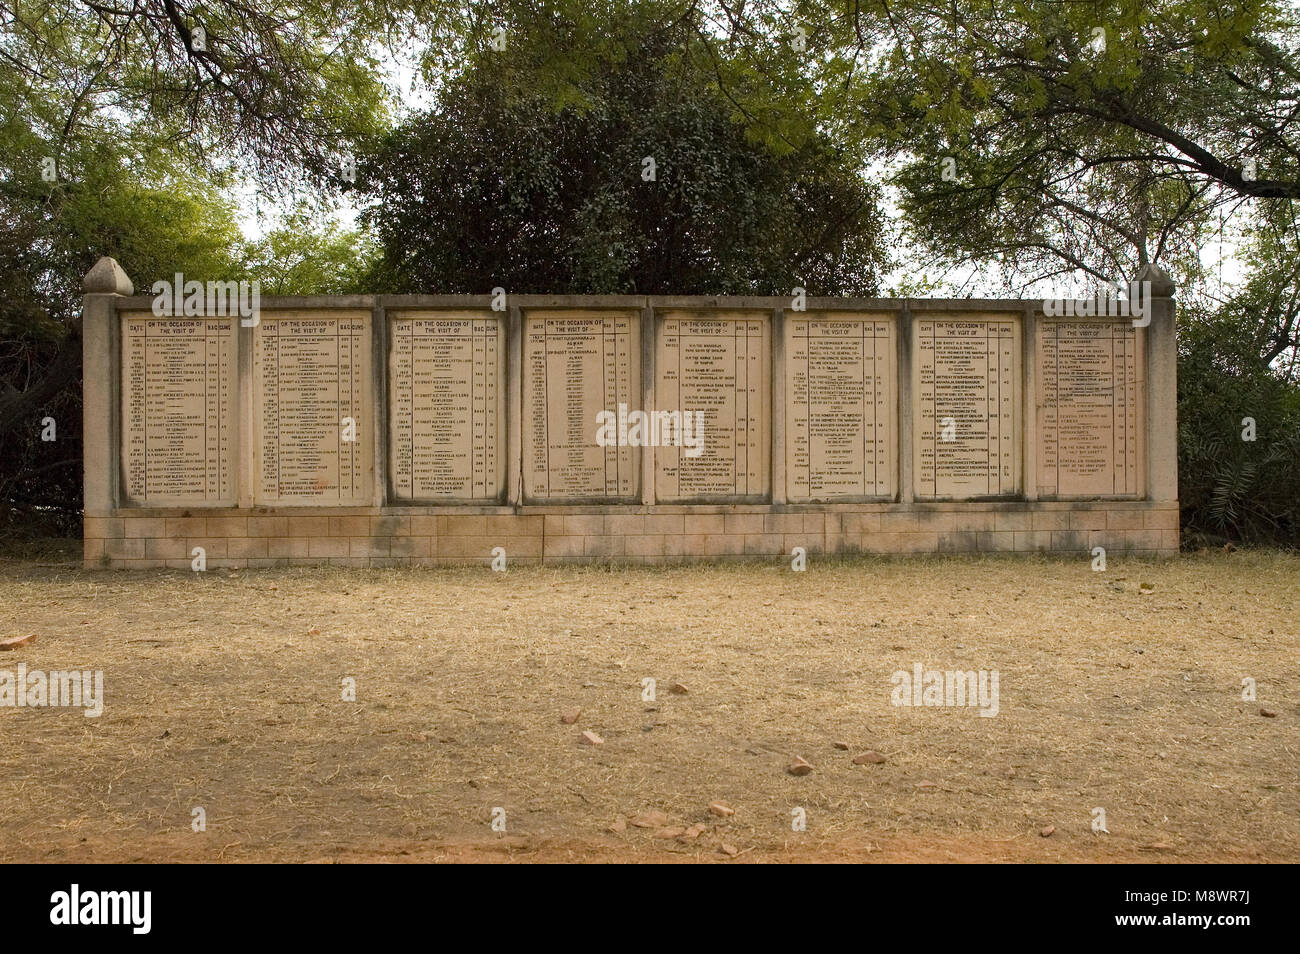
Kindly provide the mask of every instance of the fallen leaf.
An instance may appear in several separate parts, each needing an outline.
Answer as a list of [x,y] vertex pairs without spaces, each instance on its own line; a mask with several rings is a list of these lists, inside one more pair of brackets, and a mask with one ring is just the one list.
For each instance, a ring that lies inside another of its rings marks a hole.
[[565,710],[561,713],[560,720],[563,724],[573,724],[577,722],[582,712],[581,708],[570,708]]
[[1056,830],[1055,825],[1050,825],[1043,828],[1039,833],[1041,837],[1046,838],[1052,836]]
[[27,634],[29,635],[8,638],[0,641],[0,651],[13,650],[33,642],[36,638],[36,634]]
[[720,844],[719,849],[720,852],[730,857],[734,857],[738,855],[738,849],[731,845],[725,842]]
[[720,801],[714,801],[709,803],[708,808],[711,813],[720,817],[730,817],[735,815],[735,810],[725,803]]
[[868,751],[856,756],[852,760],[853,764],[881,764],[886,762],[886,757],[880,753],[875,751]]

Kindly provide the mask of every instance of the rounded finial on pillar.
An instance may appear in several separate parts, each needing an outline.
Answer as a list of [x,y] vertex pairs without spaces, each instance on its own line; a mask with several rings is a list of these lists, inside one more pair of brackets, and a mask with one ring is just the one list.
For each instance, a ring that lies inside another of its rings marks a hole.
[[102,293],[130,296],[134,293],[133,283],[115,259],[106,256],[101,258],[83,278],[83,292],[87,294]]
[[1140,282],[1146,281],[1150,283],[1151,293],[1154,297],[1173,297],[1176,286],[1169,275],[1156,265],[1149,263],[1141,268],[1135,279]]

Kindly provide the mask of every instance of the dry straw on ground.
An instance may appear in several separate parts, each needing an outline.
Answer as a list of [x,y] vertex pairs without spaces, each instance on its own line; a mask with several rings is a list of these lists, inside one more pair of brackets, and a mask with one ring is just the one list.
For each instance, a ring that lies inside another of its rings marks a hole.
[[[0,709],[0,860],[852,860],[1300,860],[1300,618],[1300,557],[1233,553],[1153,563],[1112,559],[1107,573],[1090,572],[1089,559],[971,558],[816,563],[801,575],[784,566],[729,565],[704,567],[379,570],[308,569],[127,573],[10,563],[0,566],[0,638],[36,632],[36,642],[0,657],[0,669],[103,669],[107,702],[99,720],[68,709]],[[972,709],[893,707],[890,674],[914,666],[1000,672],[1000,714],[983,719]],[[1105,807],[1109,835],[1091,832],[1093,808]],[[1242,701],[1242,678],[1256,679],[1259,702]],[[207,832],[191,832],[192,808],[206,809]],[[805,809],[807,832],[791,831],[792,809]],[[341,701],[343,678],[356,679],[356,702]],[[505,809],[506,832],[490,829],[493,808]],[[787,771],[797,756],[814,766],[802,778]],[[657,680],[656,701],[642,701],[644,678]],[[661,811],[649,828],[628,822]],[[871,751],[885,761],[853,761]]]

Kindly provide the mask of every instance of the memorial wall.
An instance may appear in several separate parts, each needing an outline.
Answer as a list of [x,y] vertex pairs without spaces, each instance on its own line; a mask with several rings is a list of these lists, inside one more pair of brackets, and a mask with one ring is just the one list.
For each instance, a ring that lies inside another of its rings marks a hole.
[[1157,299],[1149,326],[1123,318],[1049,318],[1039,302],[811,301],[803,311],[780,299],[515,298],[500,312],[485,298],[391,296],[265,300],[257,318],[156,316],[150,299],[128,295],[119,280],[112,291],[88,287],[86,306],[86,564],[189,567],[200,551],[208,565],[433,563],[488,559],[499,546],[509,559],[662,561],[730,557],[777,558],[801,546],[809,553],[1021,550],[1087,553],[1095,546],[1150,553],[1177,552],[1178,512],[1173,459],[1173,302]]

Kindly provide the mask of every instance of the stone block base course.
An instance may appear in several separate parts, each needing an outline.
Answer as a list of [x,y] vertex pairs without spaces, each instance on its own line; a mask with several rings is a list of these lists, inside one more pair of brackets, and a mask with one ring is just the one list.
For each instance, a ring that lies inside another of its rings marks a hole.
[[1044,552],[1086,554],[1099,545],[1109,554],[1176,555],[1179,545],[1179,514],[1176,503],[1138,501],[984,502],[794,506],[752,505],[685,506],[378,508],[335,509],[326,514],[311,509],[174,511],[120,509],[103,516],[84,517],[85,567],[190,569],[193,548],[204,547],[208,568],[302,565],[388,566],[488,563],[495,547],[503,547],[511,563],[670,563],[717,560],[767,560],[789,556],[794,546],[804,547],[809,554],[912,554],[962,552]]

